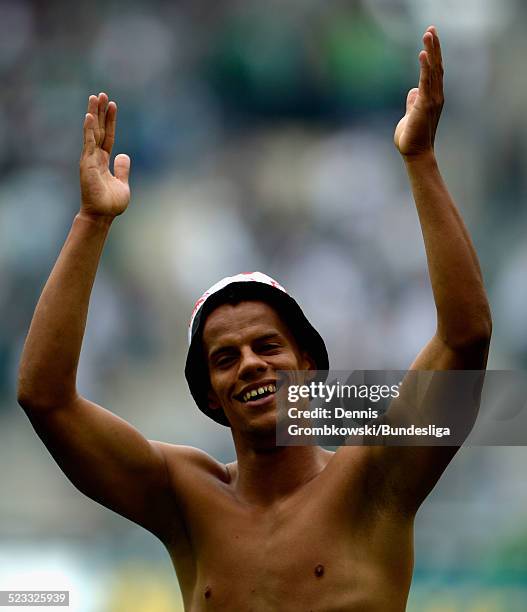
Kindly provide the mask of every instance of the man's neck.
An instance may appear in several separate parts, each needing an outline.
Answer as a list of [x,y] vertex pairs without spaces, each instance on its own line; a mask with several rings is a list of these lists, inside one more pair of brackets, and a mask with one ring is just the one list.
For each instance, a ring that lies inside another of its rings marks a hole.
[[281,447],[271,446],[267,448],[256,448],[234,438],[237,456],[237,462],[228,466],[232,484],[239,498],[246,502],[260,506],[270,506],[287,498],[321,472],[333,454],[317,446],[301,446]]

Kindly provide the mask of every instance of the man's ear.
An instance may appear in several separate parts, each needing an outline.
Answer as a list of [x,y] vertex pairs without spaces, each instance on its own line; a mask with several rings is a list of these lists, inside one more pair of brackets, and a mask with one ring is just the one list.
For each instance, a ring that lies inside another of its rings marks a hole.
[[[317,366],[315,361],[312,357],[307,351],[303,351],[302,354],[302,370],[308,370],[315,371],[317,370]],[[312,379],[312,376],[308,377]]]
[[217,396],[215,392],[211,389],[209,389],[208,394],[208,402],[209,408],[213,410],[220,409],[221,405]]

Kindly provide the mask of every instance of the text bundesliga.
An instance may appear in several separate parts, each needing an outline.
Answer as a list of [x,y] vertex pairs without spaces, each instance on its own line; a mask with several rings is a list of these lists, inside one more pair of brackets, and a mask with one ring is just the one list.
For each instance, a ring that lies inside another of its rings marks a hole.
[[430,437],[441,438],[445,436],[450,436],[450,427],[437,427],[433,424],[422,427],[412,425],[405,427],[395,426],[385,423],[378,423],[380,424],[357,426],[359,427],[344,427],[331,424],[309,427],[303,427],[296,424],[289,425],[287,433],[291,436],[340,437],[344,436],[349,437],[357,436],[368,437]]

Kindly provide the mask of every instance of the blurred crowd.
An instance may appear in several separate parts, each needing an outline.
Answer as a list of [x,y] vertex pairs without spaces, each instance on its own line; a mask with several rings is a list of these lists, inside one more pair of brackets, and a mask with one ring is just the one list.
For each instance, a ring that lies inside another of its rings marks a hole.
[[[0,458],[4,467],[0,505],[0,577],[10,564],[1,551],[57,537],[63,549],[69,542],[79,558],[96,532],[110,561],[123,538],[134,532],[138,546],[128,545],[129,557],[145,565],[146,543],[129,524],[81,497],[62,477],[15,404],[15,384],[18,359],[35,304],[79,205],[78,166],[87,96],[105,90],[119,106],[116,151],[132,157],[132,204],[112,229],[95,286],[79,373],[80,392],[131,421],[149,437],[199,446],[224,461],[234,456],[228,434],[197,413],[183,378],[187,325],[194,300],[217,279],[240,271],[261,270],[277,278],[298,300],[327,342],[333,369],[404,369],[434,331],[435,315],[420,230],[402,163],[392,143],[393,129],[404,111],[406,92],[417,84],[420,38],[425,27],[434,22],[442,38],[447,100],[436,144],[442,172],[476,242],[493,310],[494,334],[489,368],[520,369],[527,367],[527,211],[527,123],[525,119],[527,36],[527,6],[519,0],[452,1],[376,0],[268,0],[100,1],[79,4],[60,1],[0,0]],[[437,592],[464,576],[492,606],[491,590],[511,581],[510,602],[527,583],[526,483],[521,481],[521,449],[467,449],[423,510],[417,534],[415,603],[430,577]],[[470,609],[466,588],[445,610]],[[502,606],[499,588],[495,606],[475,610],[521,610]],[[117,604],[84,609],[130,610]]]

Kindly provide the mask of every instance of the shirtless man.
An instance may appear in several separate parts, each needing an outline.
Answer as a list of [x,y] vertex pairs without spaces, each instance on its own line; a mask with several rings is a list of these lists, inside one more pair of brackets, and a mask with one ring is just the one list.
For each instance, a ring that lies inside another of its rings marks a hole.
[[[108,171],[116,124],[116,105],[103,93],[90,97],[84,123],[84,146],[80,163],[82,201],[68,237],[38,303],[24,349],[20,368],[19,399],[36,431],[73,484],[86,495],[148,529],[163,541],[170,553],[179,579],[186,611],[281,612],[404,611],[411,581],[413,560],[412,530],[415,513],[454,455],[456,447],[412,447],[346,446],[333,453],[318,447],[276,447],[274,440],[276,413],[272,386],[278,370],[308,369],[323,365],[325,348],[314,339],[300,338],[288,314],[265,296],[229,300],[207,310],[193,331],[194,352],[187,376],[198,405],[216,420],[230,423],[238,461],[223,466],[201,450],[149,440],[114,414],[80,396],[76,390],[76,373],[90,295],[102,249],[112,221],[128,207],[130,158],[121,154],[114,160],[114,176]],[[423,232],[437,313],[437,331],[410,367],[415,370],[485,369],[491,327],[491,319],[477,258],[466,229],[440,175],[434,155],[434,138],[443,102],[441,51],[436,29],[430,26],[423,35],[419,86],[408,93],[406,113],[395,130],[395,144],[404,159]],[[193,369],[201,358],[204,375],[202,390],[197,387]],[[247,400],[247,391],[266,386],[269,396]]]

